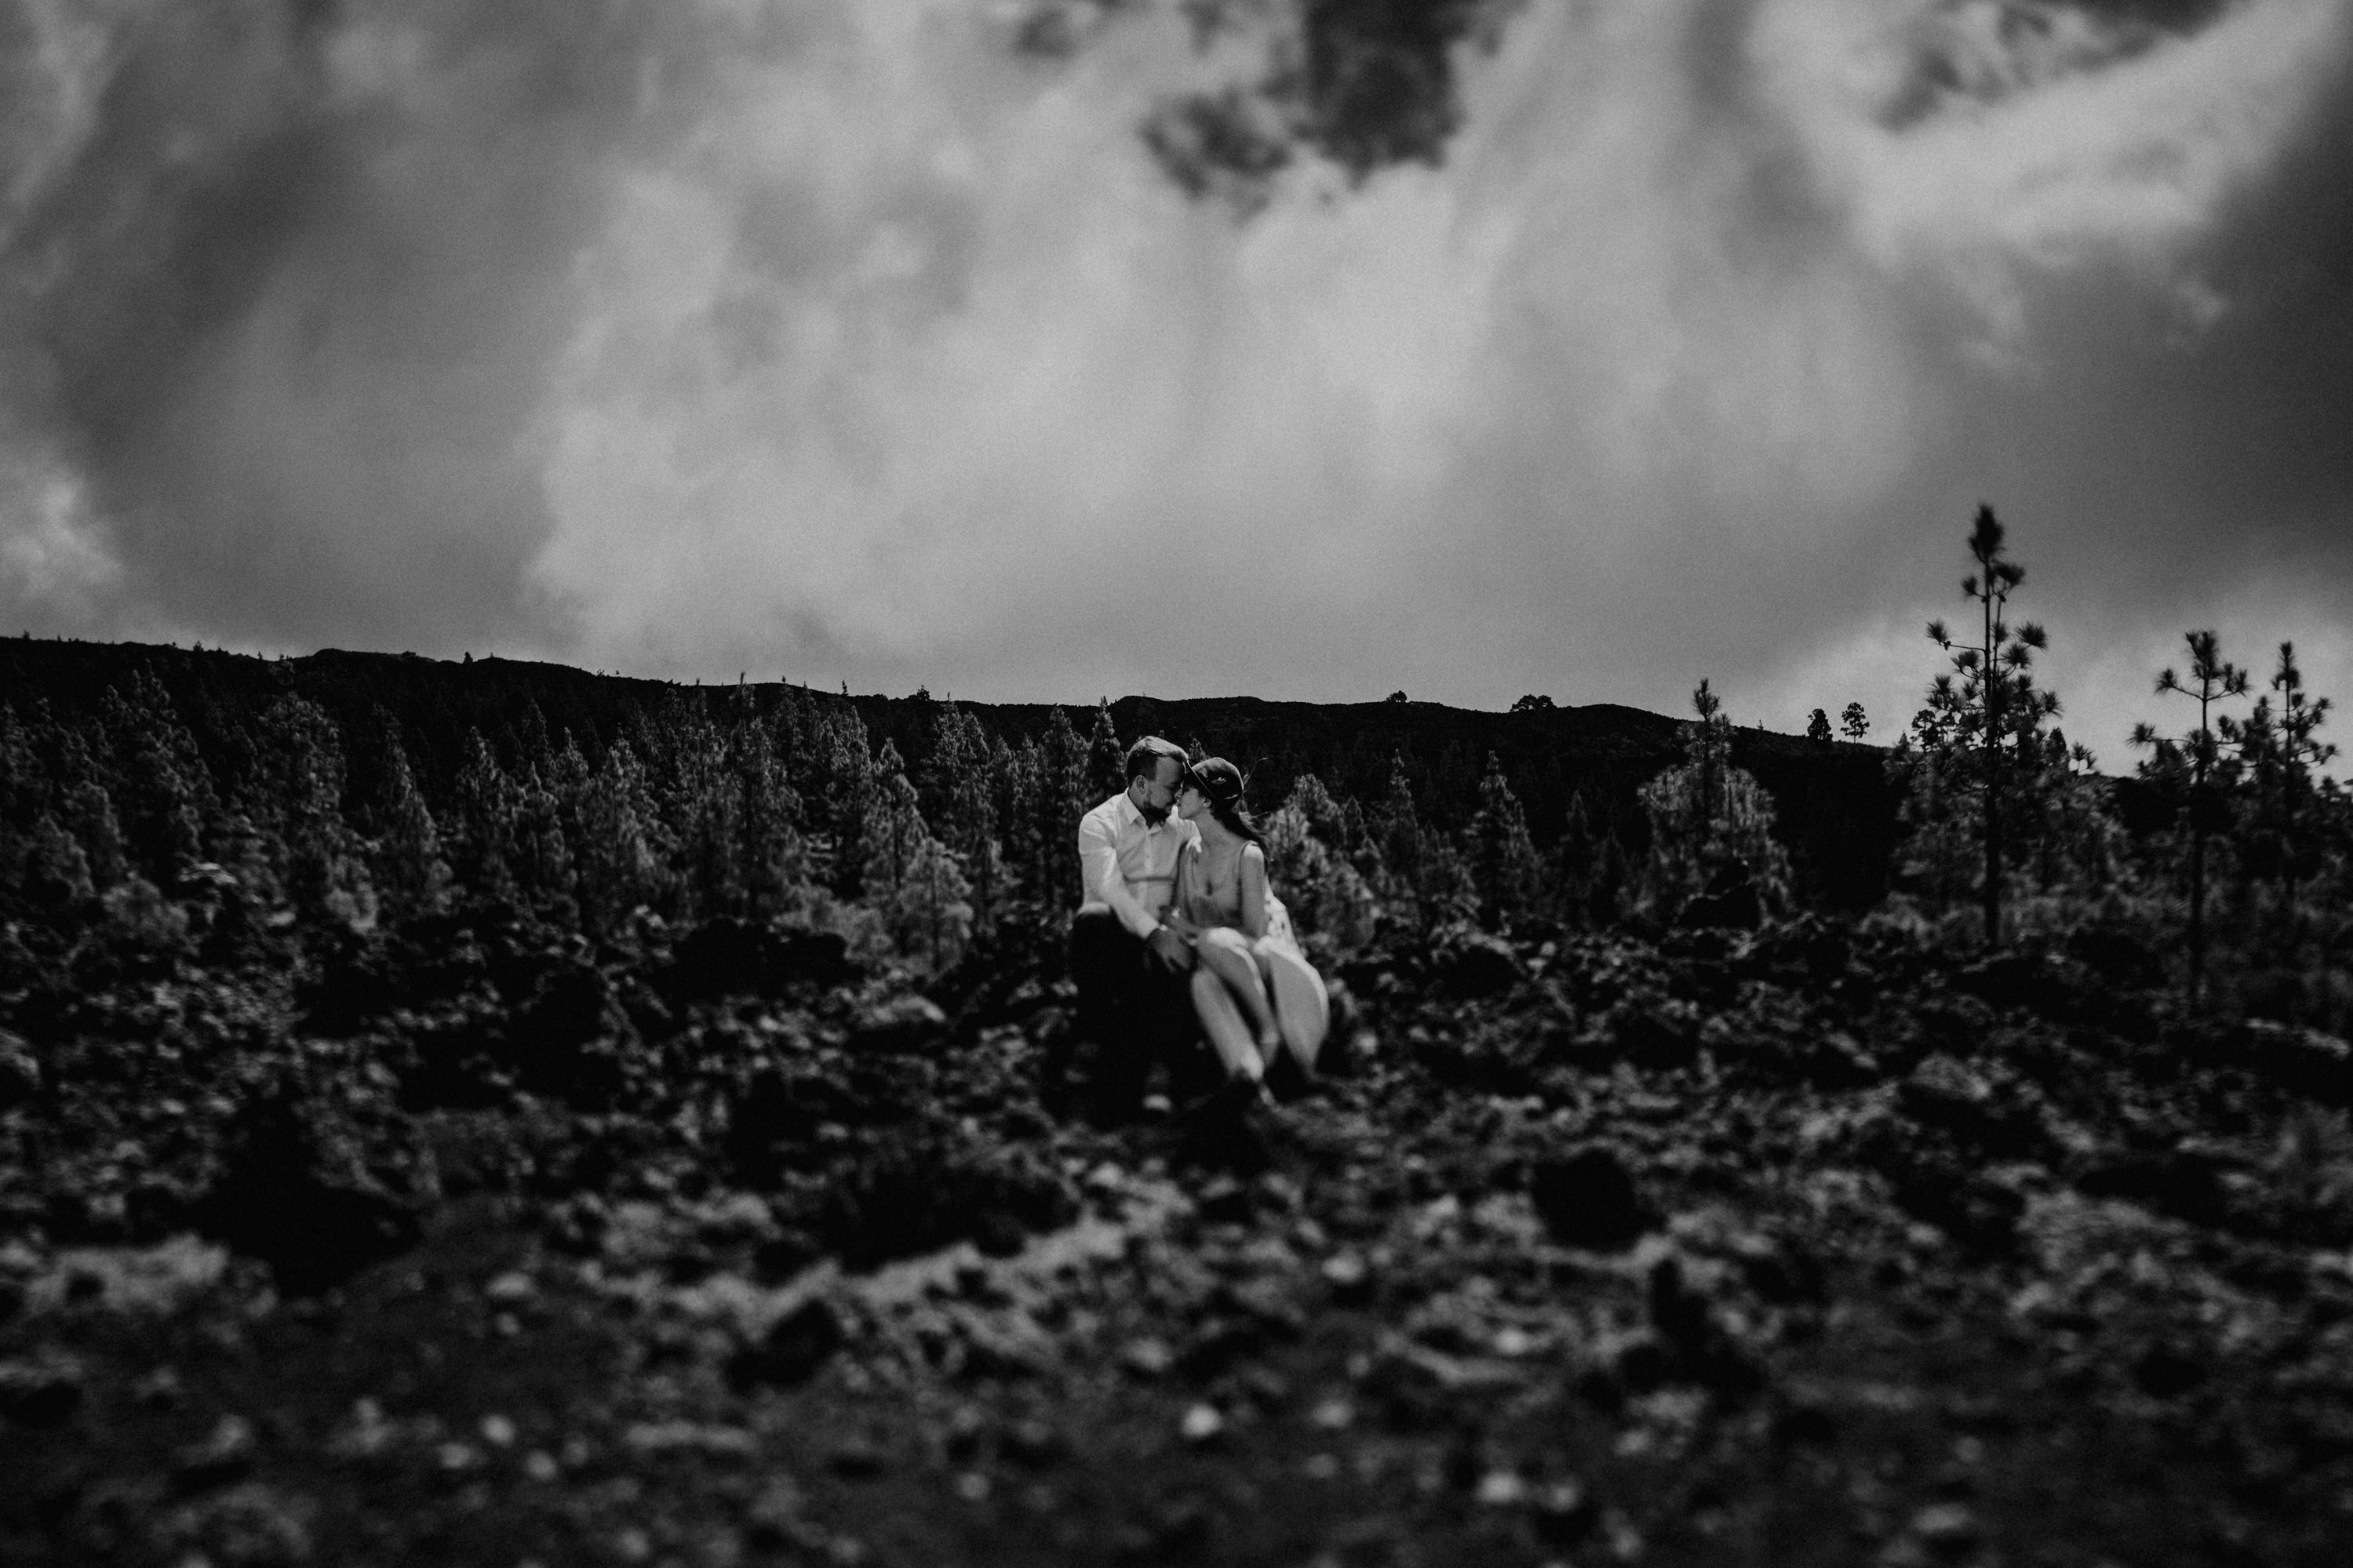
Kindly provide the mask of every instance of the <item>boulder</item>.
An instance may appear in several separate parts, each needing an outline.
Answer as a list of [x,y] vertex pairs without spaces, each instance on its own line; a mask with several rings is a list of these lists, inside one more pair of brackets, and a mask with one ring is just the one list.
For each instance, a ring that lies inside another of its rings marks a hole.
[[1529,1172],[1531,1199],[1551,1235],[1564,1245],[1597,1251],[1622,1251],[1657,1225],[1659,1216],[1621,1154],[1607,1145],[1593,1145],[1534,1162]]

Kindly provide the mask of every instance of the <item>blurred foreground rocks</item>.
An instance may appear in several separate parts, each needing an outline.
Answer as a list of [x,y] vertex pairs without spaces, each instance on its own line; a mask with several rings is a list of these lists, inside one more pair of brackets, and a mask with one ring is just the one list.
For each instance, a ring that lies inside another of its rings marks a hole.
[[1335,961],[1331,1072],[1282,1105],[1078,1116],[1063,1093],[1070,995],[1048,958],[999,955],[928,985],[854,966],[839,936],[775,922],[633,923],[596,943],[496,908],[345,936],[290,959],[266,932],[221,963],[192,934],[161,957],[67,966],[14,941],[0,1024],[0,1561],[46,1563],[1425,1562],[2341,1563],[2353,1518],[2353,1047],[2299,1026],[2192,1016],[2122,953],[2079,942],[1990,958],[1938,952],[1895,925],[1755,918],[1728,886],[1723,910],[1654,936],[1446,931]]

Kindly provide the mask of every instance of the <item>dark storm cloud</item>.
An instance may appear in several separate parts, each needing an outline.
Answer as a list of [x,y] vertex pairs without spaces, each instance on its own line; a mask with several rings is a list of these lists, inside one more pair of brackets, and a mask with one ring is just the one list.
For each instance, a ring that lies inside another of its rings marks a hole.
[[[1884,724],[1917,704],[1923,619],[1947,610],[1961,532],[1980,499],[2003,510],[2085,721],[2114,728],[2189,616],[2254,643],[2295,634],[2353,679],[2340,588],[2353,466],[2331,408],[2348,402],[2348,13],[2336,0],[2200,4],[1821,0],[1442,7],[1436,29],[1318,44],[1259,5],[1199,46],[1181,6],[1074,5],[1067,48],[1023,49],[1031,6],[907,0],[206,9],[19,2],[1,10],[9,108],[0,137],[0,607],[41,628],[540,652],[604,668],[792,675],[1009,698],[1208,690],[1341,698],[1390,690],[1495,706],[1525,690],[1674,707],[1702,673],[1770,722],[1862,696]],[[1174,180],[1157,116],[1191,101],[1239,102],[1282,148],[1244,184]]]
[[9,355],[8,421],[19,447],[70,478],[121,571],[111,591],[129,616],[269,641],[453,644],[528,627],[522,570],[548,528],[536,468],[523,447],[548,361],[571,331],[562,269],[598,218],[600,157],[617,145],[670,133],[712,50],[742,41],[665,25],[658,7],[595,8],[554,3],[500,5],[12,6],[0,47],[19,110],[0,260],[0,312]]

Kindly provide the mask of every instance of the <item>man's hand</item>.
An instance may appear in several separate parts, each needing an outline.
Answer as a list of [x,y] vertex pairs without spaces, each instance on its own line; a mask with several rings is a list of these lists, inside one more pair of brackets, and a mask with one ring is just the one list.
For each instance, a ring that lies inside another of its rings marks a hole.
[[1180,972],[1190,968],[1192,951],[1181,933],[1167,924],[1161,924],[1147,940],[1147,946],[1151,959],[1168,971]]

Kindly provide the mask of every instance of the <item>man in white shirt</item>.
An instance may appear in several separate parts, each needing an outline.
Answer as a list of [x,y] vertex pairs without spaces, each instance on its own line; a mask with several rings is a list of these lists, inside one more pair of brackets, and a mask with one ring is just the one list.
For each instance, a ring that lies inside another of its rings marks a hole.
[[1170,902],[1177,858],[1198,831],[1171,811],[1186,763],[1184,752],[1164,739],[1145,737],[1128,749],[1125,788],[1087,813],[1077,828],[1082,903],[1073,919],[1070,952],[1071,977],[1078,992],[1076,1034],[1095,1046],[1099,1059],[1093,1079],[1109,1109],[1132,1110],[1155,1058],[1178,1062],[1199,1034],[1187,987],[1192,956],[1188,944],[1161,919]]

